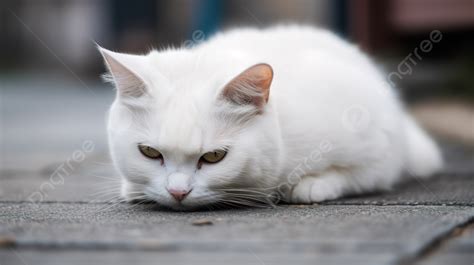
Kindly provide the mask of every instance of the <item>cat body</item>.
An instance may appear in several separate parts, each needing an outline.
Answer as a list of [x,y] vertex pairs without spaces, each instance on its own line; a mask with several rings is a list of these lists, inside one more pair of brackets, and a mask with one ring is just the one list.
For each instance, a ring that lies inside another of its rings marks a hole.
[[[117,97],[110,110],[108,130],[112,157],[117,168],[123,177],[122,194],[127,199],[150,199],[170,208],[186,210],[218,203],[232,205],[283,200],[292,203],[311,203],[334,199],[346,195],[391,188],[407,172],[414,176],[427,177],[441,168],[442,160],[437,146],[406,113],[384,76],[361,51],[325,30],[299,26],[280,26],[267,29],[238,29],[220,34],[193,48],[155,51],[143,56],[114,53],[100,48],[117,89]],[[141,154],[137,144],[158,151],[156,160]],[[203,155],[210,152],[220,161],[213,163],[204,162]]]

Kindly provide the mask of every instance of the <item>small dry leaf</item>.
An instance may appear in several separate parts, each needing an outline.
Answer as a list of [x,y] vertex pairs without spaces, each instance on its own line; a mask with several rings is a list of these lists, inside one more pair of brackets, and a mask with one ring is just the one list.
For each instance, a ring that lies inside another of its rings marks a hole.
[[14,246],[15,244],[15,239],[10,237],[8,237],[0,236],[0,247],[5,247]]
[[213,222],[211,220],[207,219],[200,219],[193,221],[192,225],[198,226],[213,225]]

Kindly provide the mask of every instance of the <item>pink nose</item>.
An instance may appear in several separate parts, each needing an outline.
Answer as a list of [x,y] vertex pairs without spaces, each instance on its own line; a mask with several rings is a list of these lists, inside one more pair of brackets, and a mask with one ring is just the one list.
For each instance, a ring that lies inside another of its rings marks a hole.
[[171,189],[167,189],[171,196],[172,195],[177,201],[181,201],[192,191],[190,190],[181,190]]

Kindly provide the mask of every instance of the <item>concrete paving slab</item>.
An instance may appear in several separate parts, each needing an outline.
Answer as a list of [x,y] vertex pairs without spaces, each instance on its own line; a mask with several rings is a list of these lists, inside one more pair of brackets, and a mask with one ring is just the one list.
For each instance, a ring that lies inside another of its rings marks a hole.
[[[91,264],[112,264],[116,265],[147,264],[208,265],[236,264],[255,265],[278,265],[299,264],[303,265],[326,264],[342,264],[335,261],[334,257],[326,257],[317,253],[299,253],[292,255],[285,253],[256,253],[249,250],[235,253],[225,252],[208,252],[204,253],[190,252],[165,252],[137,251],[92,251],[68,250],[60,252],[50,251],[28,250],[0,250],[0,259],[5,262],[1,264],[11,265],[15,264],[22,265],[27,265],[34,264],[38,265]],[[338,256],[340,260],[346,260],[347,264],[355,265],[378,264],[383,264],[385,258],[383,254],[371,254],[370,259],[374,263],[367,263],[368,257],[362,254],[346,254]]]
[[0,201],[23,201],[46,202],[56,201],[71,202],[106,202],[119,195],[120,178],[113,168],[107,157],[103,156],[92,156],[80,163],[72,163],[70,167],[63,163],[55,163],[48,166],[37,172],[30,172],[14,171],[4,172],[0,177]]
[[348,205],[352,204],[377,205],[467,205],[474,206],[474,175],[456,174],[447,174],[438,175],[428,179],[413,179],[407,182],[401,184],[395,187],[390,191],[364,195],[355,197],[344,198],[334,201],[327,202],[327,204],[344,204]]
[[0,105],[1,121],[2,130],[0,136],[0,169],[5,170],[38,171],[52,163],[60,163],[67,159],[84,141],[89,140],[94,142],[96,151],[106,151],[106,144],[105,118],[107,110],[114,97],[114,92],[112,88],[98,83],[92,84],[86,89],[75,81],[63,80],[57,77],[43,76],[37,79],[1,79],[1,92],[3,100]]
[[[93,251],[68,251],[57,253],[49,251],[21,251],[13,252],[0,250],[0,257],[7,265],[14,264],[60,265],[67,264],[115,264],[119,265],[140,264],[187,264],[192,265],[197,264],[210,265],[214,264],[218,265],[227,264],[231,265],[235,264],[256,265],[277,265],[300,264],[304,265],[325,264],[342,264],[333,257],[327,257],[318,253],[300,253],[293,255],[289,255],[286,253],[256,253],[249,250],[245,252],[236,253],[222,252],[216,252],[198,253],[194,252],[180,253],[163,253],[135,251],[130,252],[114,251],[99,252]],[[348,254],[340,255],[338,259],[347,261],[343,264],[359,265],[376,264],[384,264],[385,258],[383,254],[377,254],[375,253],[370,256],[371,263],[367,263],[368,256],[361,254]]]
[[[175,253],[181,260],[181,252],[185,256],[201,256],[207,253],[220,253],[222,258],[229,257],[224,254],[236,257],[228,264],[239,264],[250,256],[248,249],[256,254],[271,259],[280,255],[284,255],[279,260],[289,262],[293,259],[298,259],[300,254],[313,262],[322,259],[334,264],[347,263],[348,259],[341,259],[341,255],[364,264],[395,264],[402,257],[415,255],[428,244],[460,224],[469,221],[474,215],[473,207],[457,206],[282,206],[273,209],[249,209],[191,213],[162,211],[145,206],[132,206],[121,204],[111,208],[106,204],[51,203],[0,203],[0,233],[3,237],[15,239],[16,251],[33,251],[29,255],[40,249],[46,249],[59,251],[68,250],[82,251],[117,250],[130,251],[143,251],[154,252],[154,259],[159,259],[162,253]],[[207,226],[193,226],[192,221],[203,218],[210,220],[214,224]],[[5,250],[1,252],[2,260],[16,260],[10,251]],[[236,253],[245,253],[240,261]],[[169,258],[173,255],[163,255]]]

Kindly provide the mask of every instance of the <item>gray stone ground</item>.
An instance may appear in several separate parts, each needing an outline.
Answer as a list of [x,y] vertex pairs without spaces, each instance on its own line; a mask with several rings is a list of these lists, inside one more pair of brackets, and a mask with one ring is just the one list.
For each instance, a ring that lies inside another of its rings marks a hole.
[[[428,180],[414,180],[399,186],[391,192],[374,194],[342,199],[318,205],[282,205],[275,208],[241,209],[186,213],[166,211],[149,205],[134,206],[115,202],[112,194],[118,183],[107,156],[104,128],[104,114],[113,96],[109,89],[94,88],[90,91],[73,85],[56,85],[50,83],[2,82],[1,137],[2,165],[0,179],[0,264],[162,264],[375,264],[474,264],[474,151],[451,144],[442,144],[448,162],[444,172]],[[86,155],[83,161],[71,163],[64,175],[64,181],[50,177],[80,150]],[[90,141],[95,145],[91,152],[83,151],[82,146],[85,141]],[[210,221],[211,225],[195,226],[193,222],[202,219]]]

